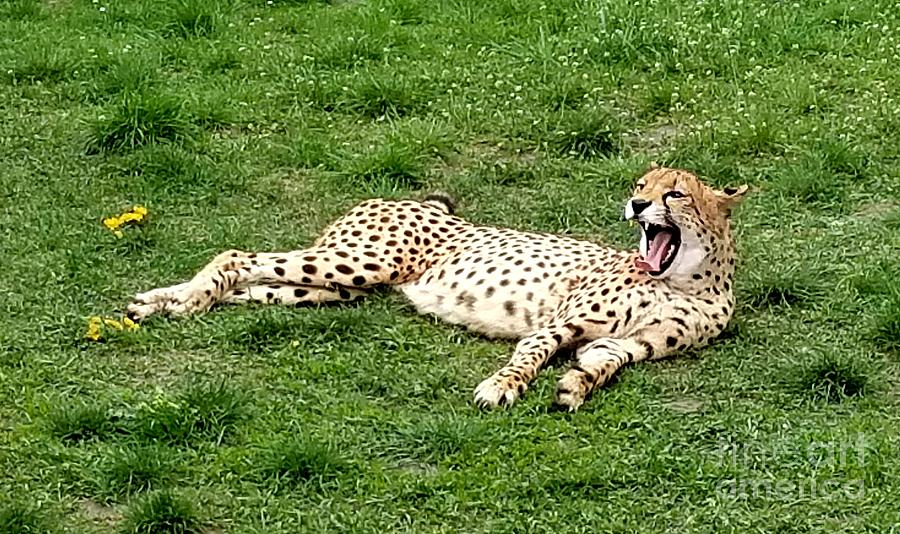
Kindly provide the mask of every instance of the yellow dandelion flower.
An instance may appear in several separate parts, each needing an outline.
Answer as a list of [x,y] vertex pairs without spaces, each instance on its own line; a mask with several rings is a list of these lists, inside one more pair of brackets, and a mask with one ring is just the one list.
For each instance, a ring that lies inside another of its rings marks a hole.
[[122,322],[126,330],[133,331],[140,329],[140,325],[127,317],[123,317]]
[[118,321],[114,319],[110,318],[104,318],[103,323],[110,327],[120,331],[124,329],[124,326]]
[[101,330],[101,318],[97,316],[94,316],[89,318],[87,331],[84,337],[92,341],[98,341],[102,339]]
[[149,210],[145,207],[137,205],[131,209],[117,216],[110,216],[102,220],[104,226],[109,230],[118,238],[125,237],[122,231],[122,227],[131,223],[136,224],[140,224],[145,222]]
[[121,219],[117,217],[110,217],[103,219],[104,226],[110,230],[116,230],[122,223]]

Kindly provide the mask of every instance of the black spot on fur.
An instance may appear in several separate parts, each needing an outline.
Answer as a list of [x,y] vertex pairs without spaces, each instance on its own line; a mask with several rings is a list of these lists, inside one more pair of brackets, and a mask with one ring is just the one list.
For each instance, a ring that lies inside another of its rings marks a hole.
[[570,324],[568,324],[564,326],[566,327],[566,328],[572,331],[573,337],[577,338],[584,334],[584,329],[578,326]]

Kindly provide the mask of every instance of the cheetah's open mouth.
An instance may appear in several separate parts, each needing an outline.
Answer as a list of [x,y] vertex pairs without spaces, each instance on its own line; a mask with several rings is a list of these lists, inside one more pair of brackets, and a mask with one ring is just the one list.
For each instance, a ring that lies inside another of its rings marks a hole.
[[677,255],[681,244],[680,232],[677,226],[663,226],[650,223],[641,222],[642,237],[640,247],[641,257],[637,259],[635,263],[638,268],[647,272],[652,275],[661,275],[669,268]]

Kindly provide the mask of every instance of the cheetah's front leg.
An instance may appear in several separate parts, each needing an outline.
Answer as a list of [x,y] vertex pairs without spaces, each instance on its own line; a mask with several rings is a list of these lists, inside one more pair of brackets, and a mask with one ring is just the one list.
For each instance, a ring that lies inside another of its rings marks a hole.
[[564,328],[545,328],[521,340],[517,345],[512,357],[506,365],[478,385],[475,391],[475,403],[482,408],[491,408],[510,405],[527,389],[528,385],[548,359],[562,346],[572,340],[572,330]]
[[626,338],[600,338],[581,347],[576,353],[577,363],[558,381],[555,404],[570,411],[577,410],[593,390],[607,383],[618,370],[625,365],[650,359],[663,358],[672,354],[679,347],[690,345],[690,340],[685,337],[678,339],[660,330],[641,330]]

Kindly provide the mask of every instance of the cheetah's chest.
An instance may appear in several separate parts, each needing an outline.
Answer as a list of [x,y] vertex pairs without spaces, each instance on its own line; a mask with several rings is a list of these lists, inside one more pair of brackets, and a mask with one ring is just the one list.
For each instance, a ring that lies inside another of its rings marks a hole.
[[554,317],[560,304],[571,289],[580,272],[609,256],[613,251],[585,241],[498,229],[486,229],[486,233],[461,247],[435,264],[416,280],[398,287],[421,313],[433,314],[447,321],[493,337],[522,338],[543,327]]

